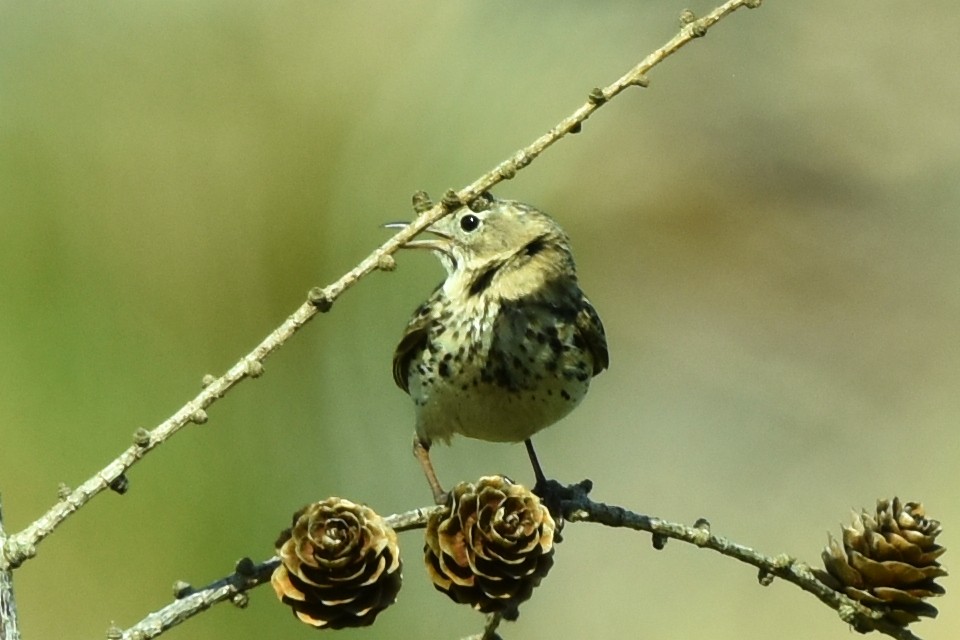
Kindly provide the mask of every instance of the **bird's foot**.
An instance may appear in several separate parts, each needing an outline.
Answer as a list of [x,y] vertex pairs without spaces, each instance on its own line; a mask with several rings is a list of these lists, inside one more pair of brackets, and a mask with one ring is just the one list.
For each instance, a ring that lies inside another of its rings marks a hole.
[[557,524],[557,534],[558,542],[563,538],[559,535],[564,523],[564,514],[568,511],[571,504],[575,504],[582,499],[586,498],[593,487],[592,480],[586,479],[574,484],[565,485],[558,481],[543,477],[538,479],[532,490],[546,507]]

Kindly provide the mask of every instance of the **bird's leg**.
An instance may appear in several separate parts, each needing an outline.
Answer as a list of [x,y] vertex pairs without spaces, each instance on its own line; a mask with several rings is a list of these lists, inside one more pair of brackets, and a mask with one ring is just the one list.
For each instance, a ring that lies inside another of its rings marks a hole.
[[420,464],[432,492],[435,503],[441,505],[446,503],[449,494],[443,490],[438,479],[429,455],[429,444],[421,440],[418,435],[414,436],[413,452],[415,456]]
[[556,520],[558,525],[557,534],[563,529],[563,503],[587,497],[592,488],[592,481],[584,480],[579,483],[571,485],[565,485],[555,480],[547,479],[539,462],[531,440],[526,438],[525,446],[532,465],[536,480],[536,483],[532,490],[541,500]]
[[534,494],[538,496],[551,514],[557,521],[558,525],[557,534],[562,530],[563,520],[561,505],[563,486],[556,481],[548,480],[544,474],[533,446],[532,440],[528,438],[524,442],[535,476],[535,484],[532,490]]
[[536,453],[532,444],[532,440],[528,438],[524,442],[527,452],[529,458],[533,468],[536,484],[535,482],[534,492],[537,493],[538,489],[545,488],[548,481],[543,472]]

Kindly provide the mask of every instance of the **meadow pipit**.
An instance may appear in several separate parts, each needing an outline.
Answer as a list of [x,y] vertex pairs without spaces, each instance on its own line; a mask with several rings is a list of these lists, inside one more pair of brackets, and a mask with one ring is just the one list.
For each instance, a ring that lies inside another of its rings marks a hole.
[[526,442],[538,483],[544,480],[529,438],[566,415],[585,397],[592,377],[609,366],[605,333],[597,313],[580,288],[568,238],[559,225],[545,213],[517,201],[488,199],[480,212],[464,208],[440,220],[427,230],[435,237],[411,240],[405,247],[432,249],[447,271],[447,278],[415,312],[394,354],[393,371],[396,383],[414,399],[416,415],[414,450],[438,503],[445,498],[429,457],[429,448],[436,439],[447,443],[454,434],[496,442]]

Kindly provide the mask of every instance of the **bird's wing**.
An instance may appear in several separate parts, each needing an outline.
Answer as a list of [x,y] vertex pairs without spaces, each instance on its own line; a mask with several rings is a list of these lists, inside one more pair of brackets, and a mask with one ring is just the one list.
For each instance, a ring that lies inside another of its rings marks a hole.
[[425,348],[427,344],[430,321],[427,304],[423,304],[414,315],[407,327],[402,338],[396,348],[393,358],[393,376],[396,384],[403,390],[409,394],[409,366],[412,359]]
[[604,328],[598,314],[588,299],[584,297],[582,306],[576,317],[577,334],[586,346],[593,359],[593,375],[597,375],[609,366],[609,356]]

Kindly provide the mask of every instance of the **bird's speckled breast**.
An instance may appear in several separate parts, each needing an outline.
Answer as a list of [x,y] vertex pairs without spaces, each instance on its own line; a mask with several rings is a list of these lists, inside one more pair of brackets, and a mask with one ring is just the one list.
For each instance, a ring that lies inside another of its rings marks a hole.
[[458,306],[458,313],[439,313],[430,327],[426,348],[410,362],[409,390],[416,404],[418,436],[425,441],[439,440],[446,441],[455,433],[488,441],[519,442],[563,417],[580,403],[588,389],[593,367],[591,356],[577,337],[575,322],[577,308],[524,299],[513,301],[477,296]]

